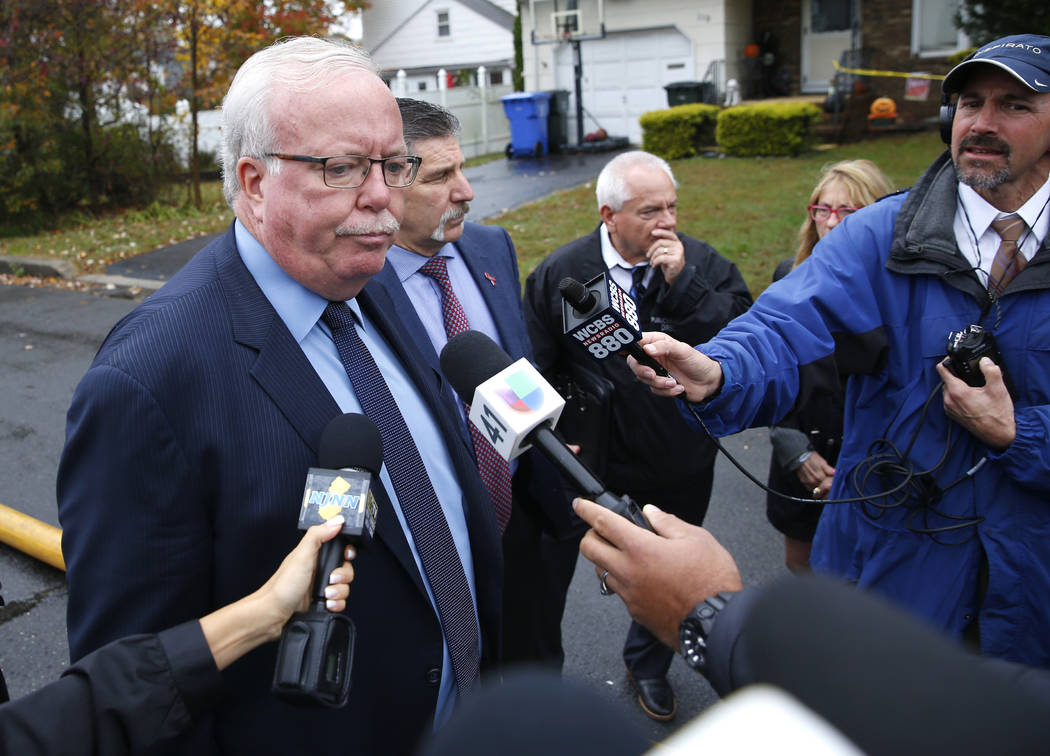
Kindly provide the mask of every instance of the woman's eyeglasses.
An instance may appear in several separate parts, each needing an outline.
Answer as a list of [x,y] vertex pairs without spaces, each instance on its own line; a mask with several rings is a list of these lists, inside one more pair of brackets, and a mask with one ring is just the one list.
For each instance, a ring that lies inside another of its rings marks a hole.
[[842,206],[833,209],[827,206],[815,204],[808,206],[810,216],[814,221],[821,222],[826,221],[834,213],[840,221],[860,208],[848,206]]

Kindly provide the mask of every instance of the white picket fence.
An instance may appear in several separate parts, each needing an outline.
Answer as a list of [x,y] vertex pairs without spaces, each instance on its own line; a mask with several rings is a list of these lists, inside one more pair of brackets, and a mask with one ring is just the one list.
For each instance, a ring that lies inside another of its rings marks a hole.
[[459,139],[464,156],[468,158],[495,152],[503,153],[510,140],[510,127],[499,98],[514,91],[511,84],[489,85],[486,69],[483,65],[477,69],[478,86],[463,86],[447,87],[447,77],[444,69],[439,70],[436,77],[438,89],[408,92],[405,71],[399,71],[390,86],[396,97],[410,97],[439,105],[453,113],[460,121],[462,128]]
[[[451,111],[460,121],[462,129],[459,139],[464,156],[468,158],[489,153],[503,153],[510,140],[510,127],[499,98],[514,91],[512,85],[487,85],[488,78],[484,67],[479,67],[476,77],[481,86],[456,86],[448,89],[446,73],[442,68],[436,76],[439,88],[420,91],[407,92],[405,72],[400,71],[390,85],[395,96],[407,96],[437,104]],[[198,112],[198,150],[221,153],[221,115],[219,110]],[[188,162],[189,147],[190,117],[187,104],[180,103],[174,115],[165,117],[166,125],[173,130],[177,153],[184,164]]]

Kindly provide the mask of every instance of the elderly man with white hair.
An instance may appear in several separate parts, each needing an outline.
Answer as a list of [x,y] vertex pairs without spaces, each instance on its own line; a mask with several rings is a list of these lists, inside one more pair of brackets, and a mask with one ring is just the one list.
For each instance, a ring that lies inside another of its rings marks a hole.
[[[603,168],[596,183],[597,207],[602,221],[593,232],[556,250],[527,278],[525,296],[526,320],[537,366],[553,384],[561,388],[569,402],[562,425],[570,441],[580,443],[582,456],[611,490],[632,496],[641,503],[652,503],[697,525],[703,521],[711,491],[716,450],[712,442],[693,432],[672,403],[659,400],[635,380],[624,360],[594,361],[564,335],[559,284],[566,276],[585,282],[604,272],[636,297],[642,330],[662,331],[675,338],[698,343],[713,337],[725,324],[751,306],[751,295],[738,269],[707,244],[677,231],[676,181],[666,161],[640,150],[618,154]],[[666,676],[674,652],[637,623],[631,625],[623,654],[628,673],[638,690],[640,704],[647,715],[661,721],[675,717],[676,701]],[[543,563],[559,573],[552,581],[562,603],[575,565],[577,540],[549,544],[552,553]]]

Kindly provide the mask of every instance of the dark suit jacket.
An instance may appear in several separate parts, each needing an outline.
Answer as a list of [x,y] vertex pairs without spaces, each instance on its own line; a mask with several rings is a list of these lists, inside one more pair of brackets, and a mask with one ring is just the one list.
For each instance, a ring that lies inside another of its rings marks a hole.
[[[200,252],[179,274],[114,328],[78,387],[68,417],[66,445],[59,470],[58,498],[70,592],[68,611],[70,649],[73,660],[122,635],[156,631],[200,615],[257,589],[298,541],[297,519],[306,469],[317,461],[317,445],[323,428],[340,409],[240,259],[232,230]],[[350,704],[340,712],[291,707],[269,695],[276,643],[260,648],[225,671],[232,700],[214,716],[215,745],[195,739],[202,752],[289,753],[397,753],[409,751],[418,735],[430,729],[442,656],[441,630],[399,524],[380,483],[377,539],[358,555],[348,611],[358,630]],[[438,396],[440,377],[420,356],[384,291],[374,288],[357,299],[391,345],[442,429],[462,487],[475,569],[484,663],[498,654],[502,559],[495,520],[471,455],[457,431],[457,420]]]
[[[466,222],[460,239],[456,243],[493,319],[505,350],[514,361],[523,357],[533,361],[532,351],[525,326],[520,280],[516,252],[508,233],[503,228]],[[560,533],[578,529],[580,521],[571,511],[570,500],[562,493],[563,485],[559,473],[537,452],[531,451],[518,458],[519,466],[514,478],[516,506],[528,506],[547,523],[551,532]],[[440,371],[439,357],[395,270],[388,262],[380,273],[369,281],[366,291],[382,288],[394,302],[402,324],[409,331],[434,370]],[[453,388],[443,380],[443,392],[457,410],[461,432],[468,445],[472,443],[466,425],[458,411],[460,399]]]
[[[611,490],[632,495],[637,501],[651,503],[676,514],[696,510],[695,501],[706,502],[710,488],[709,477],[716,453],[714,444],[683,419],[677,404],[658,397],[636,379],[623,359],[594,360],[564,335],[560,281],[569,276],[583,282],[607,271],[602,255],[600,225],[593,232],[567,244],[550,254],[529,276],[525,285],[524,303],[528,333],[538,368],[555,386],[567,384],[582,388],[584,379],[595,386],[604,379],[610,399],[603,419],[596,411],[591,416],[609,424],[601,434],[604,450],[585,445],[580,453]],[[737,267],[706,243],[681,233],[677,234],[685,249],[685,266],[671,287],[657,271],[638,303],[642,331],[661,331],[689,344],[701,344],[714,336],[724,325],[751,306],[751,296]],[[582,435],[569,440],[587,443]]]
[[[515,250],[507,232],[503,229],[468,222],[464,224],[463,235],[456,243],[495,323],[503,346],[513,360],[525,357],[531,360],[532,354],[524,324],[524,315],[521,297],[521,286]],[[395,270],[388,262],[380,273],[373,277],[366,286],[366,292],[381,287],[393,301],[402,324],[428,359],[428,363],[435,371],[440,371],[439,357],[422,323]],[[460,400],[450,385],[444,383],[455,402]]]

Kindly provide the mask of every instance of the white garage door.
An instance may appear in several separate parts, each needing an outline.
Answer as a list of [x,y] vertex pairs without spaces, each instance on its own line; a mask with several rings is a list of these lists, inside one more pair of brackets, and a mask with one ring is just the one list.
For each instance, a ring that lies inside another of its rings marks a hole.
[[[595,131],[599,124],[612,136],[627,136],[633,144],[640,144],[642,132],[637,120],[642,113],[667,107],[667,97],[664,85],[672,82],[697,79],[691,41],[675,28],[664,28],[642,31],[610,33],[603,39],[580,42],[582,63],[582,96],[584,108],[584,134]],[[574,144],[576,135],[573,57],[573,47],[562,43],[556,49],[557,88],[569,90],[570,96],[568,138]]]

